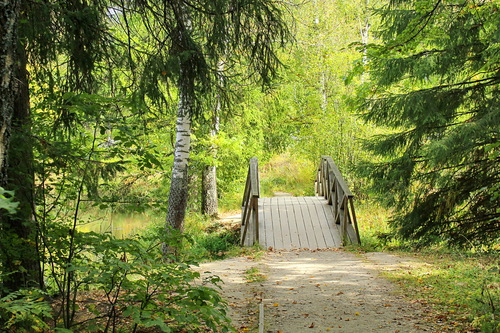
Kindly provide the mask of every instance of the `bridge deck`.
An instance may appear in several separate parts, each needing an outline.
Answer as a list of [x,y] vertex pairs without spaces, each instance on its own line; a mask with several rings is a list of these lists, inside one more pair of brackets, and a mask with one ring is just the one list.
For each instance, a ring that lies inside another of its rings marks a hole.
[[342,242],[338,225],[333,224],[334,219],[331,207],[323,197],[273,197],[269,198],[259,198],[259,239],[260,243],[263,248],[284,249],[320,249],[340,247]]

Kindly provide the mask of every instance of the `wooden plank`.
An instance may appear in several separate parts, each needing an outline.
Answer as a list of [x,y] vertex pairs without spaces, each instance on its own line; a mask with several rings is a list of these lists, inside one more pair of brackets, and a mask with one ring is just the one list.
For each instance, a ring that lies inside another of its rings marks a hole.
[[322,241],[324,242],[326,248],[334,247],[334,243],[328,227],[328,222],[324,212],[323,203],[317,200],[312,200],[311,204],[311,208],[314,212],[317,218],[317,226],[319,230],[321,230]]
[[340,227],[339,225],[335,223],[334,218],[332,207],[328,205],[326,205],[324,211],[327,217],[328,222],[329,220],[328,226],[332,235],[332,239],[333,238],[336,245],[334,246],[338,247],[342,246],[342,239],[340,235]]
[[274,197],[272,198],[263,198],[259,199],[259,218],[261,234],[261,245],[266,249],[270,247],[277,250],[284,249],[297,249],[301,248],[318,249],[337,247],[341,245],[341,240],[338,228],[333,221],[333,214],[325,199],[318,197]]
[[297,224],[297,228],[299,239],[301,249],[302,248],[310,248],[309,238],[304,220],[304,206],[301,198],[297,198],[294,207],[294,212],[296,216]]
[[300,248],[310,248],[308,236],[305,225],[304,220],[303,213],[304,215],[304,209],[303,211],[304,206],[301,202],[301,198],[297,198],[294,207],[294,212],[296,221],[298,237],[299,237]]
[[290,197],[277,197],[276,200],[279,207],[280,217],[280,222],[281,226],[282,234],[283,247],[282,248],[287,250],[292,249],[291,240],[291,227],[289,222],[289,218],[288,209],[290,206]]
[[312,249],[317,249],[319,248],[318,243],[318,241],[316,237],[315,230],[311,216],[308,203],[305,198],[306,197],[301,197],[301,202],[300,206],[301,206],[304,225],[308,239],[309,247],[307,248]]
[[260,244],[263,248],[267,248],[266,244],[267,230],[268,227],[264,221],[265,221],[264,210],[264,206],[267,202],[264,200],[260,200],[260,198],[258,204],[259,224],[259,242]]
[[274,225],[272,222],[271,201],[270,198],[261,198],[258,203],[262,204],[263,216],[263,225],[265,225],[265,235],[261,241],[261,245],[266,249],[270,247],[274,247],[274,228],[273,230]]
[[292,248],[295,249],[299,249],[303,246],[301,246],[300,237],[300,233],[297,219],[298,217],[295,212],[295,208],[298,202],[297,198],[294,198],[294,199],[291,206],[290,205],[289,211],[292,215],[293,216],[289,219],[290,227],[290,232],[292,244]]
[[340,236],[336,226],[333,220],[333,215],[331,211],[331,206],[327,204],[326,200],[317,200],[315,206],[318,215],[321,222],[321,226],[326,245],[329,248],[333,248],[341,246]]
[[316,203],[314,203],[318,200],[314,197],[304,197],[304,199],[307,203],[308,208],[310,217],[310,221],[317,244],[317,248],[321,249],[328,248],[324,238],[324,233],[322,229],[321,225],[324,221],[319,217],[316,207]]
[[274,242],[272,246],[276,249],[283,249],[283,234],[282,230],[281,219],[278,202],[276,197],[274,197],[270,199],[271,203],[271,218],[270,222],[272,223],[273,227],[273,234]]
[[285,202],[287,203],[286,210],[287,214],[287,218],[289,229],[290,240],[289,249],[296,249],[300,248],[299,231],[298,233],[297,222],[297,218],[295,215],[295,210],[294,208],[296,204],[297,200],[297,199],[293,197],[289,197],[291,198]]

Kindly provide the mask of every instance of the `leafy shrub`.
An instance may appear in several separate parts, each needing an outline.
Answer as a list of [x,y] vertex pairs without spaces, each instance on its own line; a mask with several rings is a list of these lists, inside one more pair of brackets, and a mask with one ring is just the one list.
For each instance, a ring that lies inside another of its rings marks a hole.
[[44,322],[48,318],[52,317],[50,304],[45,299],[45,295],[42,291],[35,289],[27,289],[11,293],[0,299],[0,331],[23,332],[39,332],[50,327]]
[[164,332],[198,332],[208,330],[220,332],[228,332],[233,330],[226,312],[227,306],[216,290],[220,281],[218,277],[210,277],[200,280],[200,274],[190,269],[194,262],[186,263],[176,261],[172,254],[166,255],[163,251],[164,244],[179,244],[179,235],[172,232],[166,238],[154,233],[127,239],[116,239],[107,234],[85,233],[77,232],[74,236],[76,241],[73,260],[65,265],[63,260],[55,261],[58,265],[51,275],[53,291],[56,295],[61,295],[54,304],[60,308],[55,311],[58,315],[54,320],[56,324],[63,323],[65,329],[84,331],[113,331],[120,329],[132,332],[149,327],[154,327]]

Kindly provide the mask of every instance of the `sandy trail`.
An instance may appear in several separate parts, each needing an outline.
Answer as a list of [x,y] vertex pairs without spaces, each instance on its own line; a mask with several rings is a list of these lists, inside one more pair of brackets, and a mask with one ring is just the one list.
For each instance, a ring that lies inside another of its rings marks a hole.
[[[430,332],[434,330],[424,321],[423,310],[417,304],[413,304],[397,293],[397,288],[388,281],[379,276],[380,271],[386,269],[394,269],[412,264],[411,259],[380,253],[374,253],[360,256],[340,250],[308,251],[270,252],[258,260],[243,257],[202,264],[199,270],[208,271],[221,277],[224,282],[223,294],[230,306],[230,315],[235,326],[241,332],[258,331],[258,303],[262,301],[264,305],[264,333],[324,332]],[[246,283],[245,272],[254,267],[266,277],[263,282]]]

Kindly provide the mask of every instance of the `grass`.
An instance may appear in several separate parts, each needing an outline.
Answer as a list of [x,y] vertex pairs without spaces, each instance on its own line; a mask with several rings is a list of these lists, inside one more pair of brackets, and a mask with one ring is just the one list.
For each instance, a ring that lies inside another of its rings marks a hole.
[[500,289],[499,256],[491,254],[477,254],[454,252],[443,252],[438,249],[427,249],[427,251],[407,253],[421,260],[421,264],[414,265],[410,268],[385,272],[386,277],[398,283],[407,295],[415,301],[428,306],[435,321],[447,323],[441,327],[443,331],[456,332],[465,332],[477,329],[483,332],[500,332]]
[[204,261],[219,260],[230,257],[243,256],[248,256],[257,259],[265,253],[258,245],[251,247],[240,247],[240,225],[238,221],[226,221],[207,218],[200,214],[191,213],[186,217],[184,234],[192,241],[185,244],[184,251],[191,257],[200,262]]
[[369,201],[355,201],[355,207],[362,246],[361,249],[368,252],[379,251],[398,246],[399,242],[392,237],[391,230],[387,222],[390,216],[390,212],[375,202]]
[[244,273],[245,279],[247,283],[254,283],[263,282],[267,279],[266,275],[262,273],[261,269],[257,266],[247,269]]

